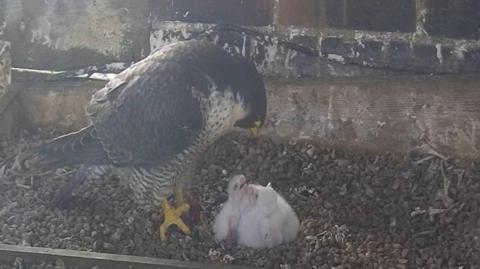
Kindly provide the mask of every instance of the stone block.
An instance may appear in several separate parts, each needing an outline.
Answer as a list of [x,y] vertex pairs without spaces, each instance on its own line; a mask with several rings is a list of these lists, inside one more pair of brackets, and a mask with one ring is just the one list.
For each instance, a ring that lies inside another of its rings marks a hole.
[[149,0],[128,0],[124,1],[108,0],[87,0],[83,1],[67,0],[40,1],[34,0],[4,0],[6,8],[5,17],[4,38],[12,43],[12,58],[14,67],[59,70],[79,69],[86,66],[119,61],[137,61],[145,56],[148,51],[148,30]]

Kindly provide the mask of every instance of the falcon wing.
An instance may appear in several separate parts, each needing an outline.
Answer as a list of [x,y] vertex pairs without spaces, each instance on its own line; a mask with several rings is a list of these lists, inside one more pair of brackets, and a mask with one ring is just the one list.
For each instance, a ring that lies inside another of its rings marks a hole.
[[[250,81],[232,71],[235,59],[229,58],[226,52],[206,42],[193,41],[171,46],[166,46],[120,73],[105,86],[94,94],[86,109],[92,125],[83,131],[70,134],[54,140],[43,147],[43,152],[50,156],[68,160],[73,163],[82,163],[97,164],[112,163],[118,166],[141,165],[155,164],[171,157],[189,148],[203,129],[205,116],[203,109],[212,90],[223,91],[232,83],[246,83]],[[84,143],[76,143],[72,148],[71,141],[81,141]]]
[[199,98],[194,97],[193,92],[197,90],[192,85],[203,85],[192,81],[190,66],[186,64],[169,61],[163,61],[149,57],[120,74],[103,89],[94,94],[88,107],[87,112],[94,126],[98,138],[111,161],[118,166],[142,164],[146,165],[156,163],[172,156],[188,148],[198,135],[203,125],[202,113]]

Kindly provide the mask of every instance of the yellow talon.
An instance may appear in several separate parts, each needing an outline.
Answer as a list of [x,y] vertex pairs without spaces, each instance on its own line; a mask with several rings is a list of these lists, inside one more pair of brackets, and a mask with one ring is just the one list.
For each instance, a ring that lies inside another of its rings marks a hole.
[[160,239],[164,242],[166,239],[166,232],[170,225],[176,225],[184,233],[188,235],[191,234],[189,227],[185,224],[181,218],[181,215],[189,210],[190,206],[185,202],[184,203],[182,188],[178,187],[175,193],[175,197],[178,205],[175,209],[170,205],[166,199],[163,201],[162,205],[164,216],[164,221],[161,225],[159,229],[160,235]]

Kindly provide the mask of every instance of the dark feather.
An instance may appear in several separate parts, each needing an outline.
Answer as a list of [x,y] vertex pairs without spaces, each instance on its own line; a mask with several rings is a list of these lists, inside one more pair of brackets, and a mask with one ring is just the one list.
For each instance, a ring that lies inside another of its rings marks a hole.
[[105,86],[93,95],[86,110],[92,125],[77,132],[62,136],[43,146],[42,151],[45,155],[61,159],[70,164],[86,164],[99,165],[111,163],[117,166],[143,166],[156,165],[189,148],[203,130],[205,116],[202,110],[202,103],[212,90],[221,91],[232,89],[235,95],[239,92],[252,106],[252,111],[258,107],[264,111],[250,113],[265,115],[265,101],[263,83],[253,64],[241,57],[234,57],[211,43],[199,41],[187,41],[164,47],[120,73]]
[[95,127],[109,157],[116,166],[132,165],[143,165],[156,164],[171,157],[188,148],[198,136],[203,127],[203,118],[200,101],[193,93],[206,97],[209,93],[211,83],[207,79],[207,75],[213,79],[216,83],[217,90],[224,90],[229,85],[228,76],[221,73],[236,69],[224,64],[233,62],[226,59],[229,54],[214,46],[199,42],[191,42],[174,46],[170,49],[162,50],[137,63],[120,74],[103,89],[93,96],[87,111]]
[[99,140],[95,137],[95,129],[91,125],[78,131],[58,137],[40,146],[39,151],[43,154],[52,159],[62,160],[66,164],[85,164],[100,165],[109,164],[110,162],[105,151],[104,150],[102,145]]

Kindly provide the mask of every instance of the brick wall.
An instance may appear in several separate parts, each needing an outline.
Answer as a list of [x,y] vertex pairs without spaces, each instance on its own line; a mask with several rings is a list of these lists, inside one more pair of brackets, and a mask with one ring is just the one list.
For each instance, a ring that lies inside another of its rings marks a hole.
[[224,0],[220,1],[216,0],[161,0],[159,1],[151,1],[151,5],[153,13],[157,19],[164,20],[169,20],[200,23],[224,23],[263,26],[262,25],[269,25],[272,21],[273,4],[272,0]]
[[413,33],[417,31],[417,26],[424,28],[426,34],[439,37],[446,37],[462,39],[480,39],[480,1],[474,0],[352,0],[206,0],[202,1],[188,0],[163,0],[151,2],[156,18],[163,20],[176,20],[186,22],[211,23],[230,23],[259,26],[274,24],[286,26],[294,26],[349,29],[358,30],[396,32]]
[[[366,67],[387,67],[392,70],[410,71],[426,73],[451,73],[480,71],[480,1],[476,0],[242,0],[89,0],[82,1],[68,0],[37,1],[33,0],[2,0],[0,4],[0,38],[11,42],[13,66],[40,69],[68,70],[117,61],[138,61],[160,45],[195,36],[192,32],[205,30],[207,24],[234,24],[252,27],[269,35],[262,40],[247,38],[241,34],[222,34],[218,36],[217,42],[255,57],[262,65],[260,69],[270,74],[290,74],[294,76],[319,76],[327,73],[340,76],[367,74],[372,72],[349,68],[345,68],[317,62],[315,54]],[[308,54],[283,46],[272,37],[281,37],[290,42],[307,47],[315,52]]]
[[[214,38],[221,46],[240,51],[256,60],[261,71],[269,75],[318,77],[326,75],[339,76],[351,76],[374,73],[369,71],[358,72],[352,65],[402,72],[413,72],[418,74],[480,72],[480,1],[472,0],[341,0],[254,0],[232,1],[208,0],[203,1],[187,0],[166,0],[162,2],[154,1],[152,35],[150,40],[151,48],[155,49],[167,43],[192,37],[197,32],[204,30],[205,23],[228,23],[254,26],[271,37],[279,38],[307,48],[314,52],[309,54],[274,43],[268,36],[263,40],[248,38],[241,34],[221,33]],[[344,63],[351,67],[339,71],[338,65],[330,65],[315,59],[315,54]],[[183,24],[171,21],[179,21]]]

